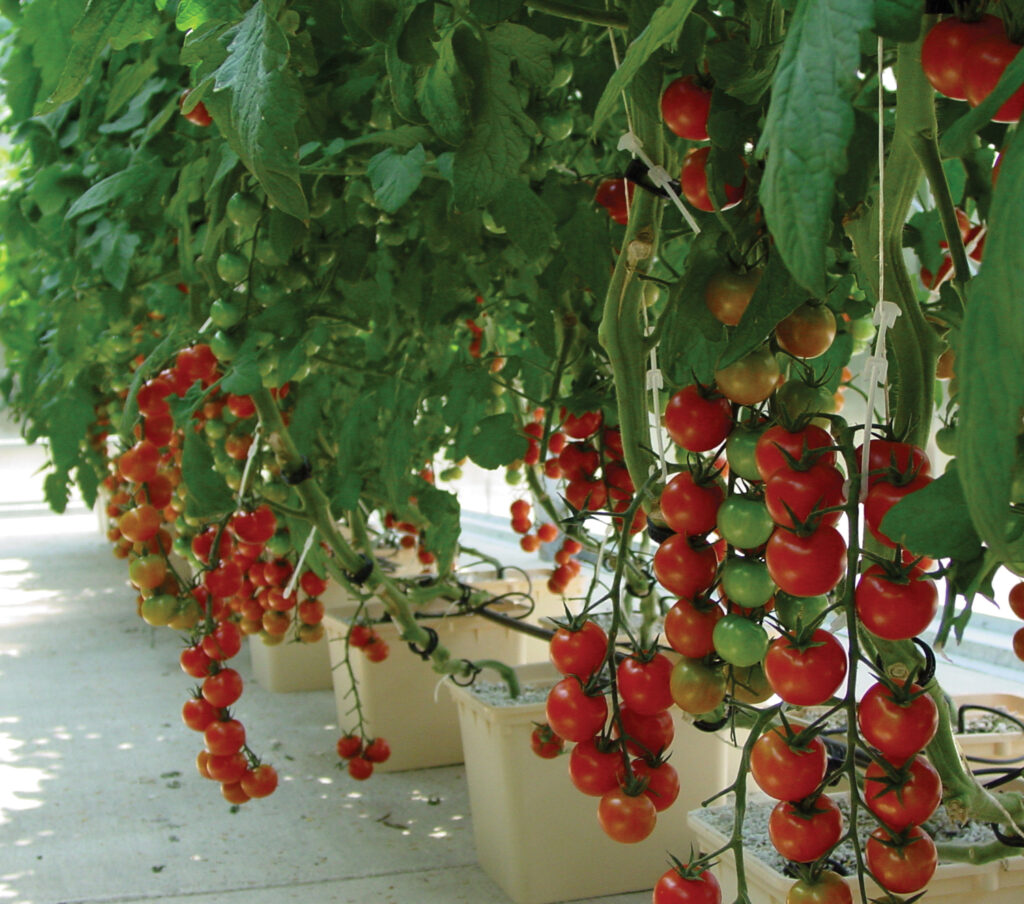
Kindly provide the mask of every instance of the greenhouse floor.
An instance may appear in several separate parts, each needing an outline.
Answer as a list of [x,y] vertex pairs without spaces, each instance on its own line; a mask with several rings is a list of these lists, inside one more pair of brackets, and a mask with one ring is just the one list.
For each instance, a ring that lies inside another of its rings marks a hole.
[[[333,695],[330,690],[273,696],[250,680],[237,710],[247,728],[250,744],[278,768],[282,782],[272,797],[231,810],[215,785],[199,777],[193,764],[202,741],[182,725],[179,714],[191,683],[177,666],[180,641],[174,632],[151,629],[137,618],[124,564],[113,557],[93,514],[78,504],[63,516],[51,515],[40,501],[42,450],[25,448],[10,427],[0,431],[0,900],[7,904],[159,901],[198,904],[418,902],[506,904],[510,899],[476,866],[464,771],[456,766],[378,776],[358,785],[339,769],[334,747],[338,733]],[[602,898],[608,904],[638,904],[651,900],[647,892]],[[244,650],[238,668],[247,679],[251,674]]]
[[[114,559],[93,514],[77,503],[63,516],[52,515],[40,501],[42,450],[24,447],[11,428],[0,423],[0,900],[6,904],[162,901],[178,904],[248,904],[389,902],[503,904],[510,900],[476,865],[464,770],[457,766],[377,776],[359,785],[338,769],[334,746],[338,731],[331,690],[274,695],[250,681],[237,711],[247,727],[250,744],[278,768],[282,783],[273,797],[232,810],[215,785],[200,778],[193,767],[200,740],[183,726],[178,713],[191,685],[176,662],[181,644],[175,632],[151,629],[137,618],[124,562]],[[961,690],[1019,689],[1022,685],[946,666]],[[647,904],[649,891],[599,898],[608,904]],[[237,665],[245,678],[251,677],[247,655]],[[570,862],[565,869],[587,870],[586,862]]]

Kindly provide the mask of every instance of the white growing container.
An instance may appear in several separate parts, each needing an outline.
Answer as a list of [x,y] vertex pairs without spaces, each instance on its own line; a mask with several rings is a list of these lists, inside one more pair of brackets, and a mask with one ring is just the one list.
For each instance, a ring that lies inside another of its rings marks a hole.
[[[999,760],[1024,757],[1024,733],[1018,730],[1009,732],[980,732],[957,734],[956,738],[965,756]],[[1020,719],[1024,719],[1024,697],[1011,694],[998,693],[994,694],[970,694],[953,696],[954,710],[965,704],[974,704],[1005,711]]]
[[257,635],[248,637],[251,667],[254,679],[262,688],[273,693],[286,693],[331,689],[332,683],[330,656],[326,636],[313,643],[295,642],[289,639],[275,645],[266,644]]
[[[366,732],[370,737],[381,736],[388,741],[392,751],[389,759],[375,768],[387,772],[462,763],[463,757],[455,702],[439,688],[443,677],[433,670],[432,663],[412,653],[401,639],[399,627],[390,621],[374,625],[375,632],[391,647],[386,660],[374,664],[358,649],[350,650],[351,677],[344,663],[345,641],[354,612],[354,604],[328,611],[324,619],[330,655],[334,693],[340,730],[354,727],[352,677],[358,686]],[[514,665],[522,649],[521,635],[512,629],[478,615],[453,614],[423,622],[438,633],[439,641],[455,659],[491,659]],[[379,603],[371,603],[370,614],[378,614],[382,608]]]
[[[726,784],[724,745],[712,735],[703,734],[677,718],[672,761],[680,775],[681,795],[672,807],[658,814],[657,828],[649,838],[637,844],[619,844],[606,837],[596,818],[598,799],[578,792],[568,779],[566,755],[548,761],[532,754],[529,738],[535,723],[545,721],[545,702],[493,706],[469,689],[447,684],[458,706],[477,858],[483,870],[518,904],[539,904],[648,889],[668,867],[668,852],[686,858],[694,835],[687,825],[686,812]],[[549,687],[560,677],[548,662],[516,667],[522,684]]]
[[[966,904],[973,901],[979,904],[1020,904],[1024,899],[1024,856],[978,866],[960,863],[940,864],[928,886],[924,901],[928,904]],[[787,894],[795,879],[779,872],[761,860],[748,853],[744,859],[748,894],[751,904],[785,904]],[[688,819],[700,851],[706,853],[717,850],[728,841],[726,836],[716,828],[709,825],[702,819],[702,810],[690,811]],[[723,901],[733,901],[738,893],[734,854],[729,851],[717,856],[718,864],[712,869],[722,888]],[[866,884],[869,899],[885,896],[883,891],[868,878]],[[853,893],[855,902],[859,900],[859,883],[855,876],[845,878]]]

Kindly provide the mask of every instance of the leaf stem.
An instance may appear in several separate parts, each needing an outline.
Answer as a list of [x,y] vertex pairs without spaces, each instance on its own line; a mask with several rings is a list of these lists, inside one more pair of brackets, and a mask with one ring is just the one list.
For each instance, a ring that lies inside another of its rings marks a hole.
[[561,18],[613,28],[624,29],[628,27],[628,20],[625,15],[609,10],[597,10],[581,8],[574,5],[556,0],[525,0],[524,5],[529,9]]

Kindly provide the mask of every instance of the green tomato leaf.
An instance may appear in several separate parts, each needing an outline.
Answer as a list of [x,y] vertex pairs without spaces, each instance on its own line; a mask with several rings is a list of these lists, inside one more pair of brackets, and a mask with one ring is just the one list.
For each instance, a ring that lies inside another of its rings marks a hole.
[[354,25],[367,35],[379,41],[388,41],[403,20],[397,6],[393,0],[342,0],[342,8],[345,21]]
[[473,80],[475,87],[472,104],[474,127],[468,138],[456,151],[453,176],[456,206],[471,209],[483,206],[496,197],[509,179],[517,175],[520,167],[529,155],[531,137],[537,126],[524,114],[519,94],[511,79],[510,58],[498,49],[481,43],[465,28],[455,34],[454,46],[461,65]]
[[646,27],[629,46],[620,66],[606,85],[594,113],[591,134],[595,134],[602,123],[622,102],[621,93],[631,82],[651,56],[664,45],[677,40],[697,0],[670,0],[657,8]]
[[368,162],[367,170],[377,205],[387,213],[394,213],[406,203],[422,182],[426,155],[423,145],[418,143],[413,149],[403,155],[390,148],[377,154]]
[[[46,97],[55,89],[70,58],[74,39],[72,29],[82,17],[87,0],[66,0],[66,2],[52,3],[37,2],[24,5],[17,33],[17,44],[31,49],[31,62],[39,71],[41,82],[38,91],[38,97]],[[5,82],[10,82],[12,74],[9,67],[4,67]],[[5,93],[10,94],[10,88],[5,84]],[[23,68],[32,68],[27,60]],[[32,114],[27,110],[24,117]]]
[[793,15],[774,82],[772,97],[757,152],[768,155],[760,194],[766,217],[777,246],[793,276],[820,298],[825,292],[826,246],[830,231],[837,178],[847,170],[847,147],[854,130],[854,115],[851,100],[860,83],[856,76],[861,57],[856,36],[871,23],[871,0],[799,0]]
[[150,164],[144,165],[140,164],[111,175],[96,183],[78,197],[65,215],[69,219],[127,196],[135,199],[146,196],[154,181],[162,175],[160,169]]
[[400,59],[408,65],[432,65],[438,58],[438,53],[433,44],[440,39],[434,26],[434,0],[429,0],[416,6],[409,16],[396,42],[396,49]]
[[460,520],[461,509],[457,497],[453,494],[426,483],[416,494],[418,508],[426,520],[422,533],[422,541],[426,548],[438,558],[438,572],[445,575],[450,571],[452,560],[456,551],[461,529]]
[[472,86],[459,68],[452,44],[451,36],[447,35],[437,48],[436,60],[424,73],[417,86],[416,96],[420,109],[433,129],[442,140],[454,146],[460,145],[468,133],[469,125],[468,119]]
[[921,32],[923,8],[919,0],[874,0],[874,30],[877,35],[896,41],[909,43],[916,41]]
[[470,0],[470,11],[475,18],[484,25],[492,25],[512,17],[522,8],[524,0]]
[[299,181],[296,124],[304,110],[303,97],[295,75],[288,67],[289,47],[287,37],[263,3],[252,6],[241,23],[225,31],[220,40],[227,46],[227,56],[215,72],[214,92],[205,99],[212,116],[234,150],[281,210],[301,220],[309,218],[308,206]]
[[737,361],[762,344],[777,324],[808,299],[808,292],[795,281],[779,254],[773,254],[753,296],[739,323],[735,328],[719,363],[719,367],[725,367]]
[[537,259],[548,252],[555,237],[554,230],[555,222],[553,213],[523,180],[510,180],[495,200],[491,202],[489,209],[498,224],[505,227],[509,238],[530,257]]
[[956,473],[947,472],[921,489],[909,494],[889,510],[880,525],[885,534],[918,554],[939,558],[952,558],[963,561],[975,560],[981,550],[980,538],[972,526],[961,482]]
[[525,455],[528,447],[528,440],[517,427],[512,414],[504,413],[486,417],[477,424],[476,431],[467,444],[467,453],[472,460],[481,467],[492,470],[521,458]]
[[609,236],[609,219],[604,210],[598,211],[580,204],[570,220],[557,231],[561,242],[561,255],[580,281],[581,285],[596,298],[604,299],[610,279],[610,268],[614,265]]
[[488,39],[490,46],[510,59],[518,71],[529,81],[538,86],[547,87],[554,76],[553,56],[557,50],[555,42],[523,25],[508,23],[502,23],[489,32]]
[[[96,64],[109,46],[116,50],[121,50],[134,43],[151,39],[158,33],[162,26],[160,15],[152,4],[133,0],[90,0],[82,16],[72,29],[72,43],[64,63],[57,86],[42,106],[42,113],[75,98],[91,75]],[[48,30],[51,34],[55,24],[51,21]],[[48,12],[52,5],[47,4]]]
[[238,3],[233,0],[179,0],[175,16],[175,26],[180,31],[186,32],[212,21],[232,21],[238,18],[240,14]]
[[1006,532],[1010,509],[1010,494],[1024,394],[1024,308],[1019,304],[1020,273],[1024,267],[1024,248],[1019,239],[1024,226],[1024,139],[1015,131],[1004,153],[998,189],[994,194],[985,251],[985,268],[968,284],[968,302],[957,355],[960,411],[957,435],[958,469],[974,525],[984,542],[1006,561],[1024,561],[1024,552],[1009,545]]
[[190,517],[203,518],[215,517],[233,511],[235,504],[235,499],[220,473],[215,468],[213,455],[204,438],[190,430],[186,430],[182,453],[182,479],[188,490],[185,500],[185,514]]

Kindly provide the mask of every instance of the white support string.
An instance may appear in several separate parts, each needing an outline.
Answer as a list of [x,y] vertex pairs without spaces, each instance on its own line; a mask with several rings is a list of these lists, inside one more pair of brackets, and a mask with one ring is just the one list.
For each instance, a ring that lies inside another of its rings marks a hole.
[[308,534],[301,553],[284,592],[286,598],[291,596],[299,579],[304,562],[312,546],[317,529],[314,524]]
[[249,478],[258,447],[261,430],[261,424],[257,423],[253,433],[252,441],[247,452],[246,461],[239,487],[236,502],[236,511],[241,509],[242,505],[242,501],[247,487]]
[[[649,434],[653,434],[653,442],[660,465],[662,480],[668,482],[668,472],[666,459],[664,438],[657,414],[660,409],[660,391],[664,386],[664,379],[658,364],[657,351],[657,346],[653,345],[650,351],[650,367],[647,373],[647,387],[651,392],[653,402],[652,413],[648,415]],[[654,329],[649,323],[646,303],[641,303],[645,336],[650,336]]]
[[885,285],[884,281],[885,265],[884,228],[885,224],[884,183],[885,166],[884,155],[884,109],[883,64],[884,42],[880,36],[877,43],[878,73],[878,134],[877,149],[879,173],[878,214],[878,300],[873,319],[877,327],[874,353],[867,358],[865,372],[868,380],[865,431],[862,447],[861,468],[860,501],[864,502],[868,491],[868,475],[870,456],[871,434],[874,418],[874,403],[878,389],[881,385],[888,415],[886,334],[901,312],[896,304],[884,300]]

